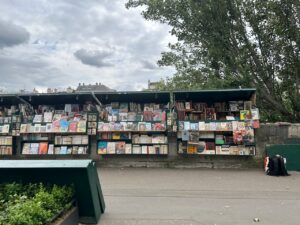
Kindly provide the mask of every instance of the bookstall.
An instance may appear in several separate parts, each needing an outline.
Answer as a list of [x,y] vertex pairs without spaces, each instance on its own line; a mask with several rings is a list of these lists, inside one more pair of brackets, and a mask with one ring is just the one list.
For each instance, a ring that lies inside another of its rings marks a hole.
[[174,92],[175,105],[177,117],[177,130],[178,154],[185,154],[218,155],[255,155],[255,129],[259,128],[259,112],[256,106],[255,95],[255,89],[250,89],[232,90],[211,90],[184,92]]
[[103,98],[103,96],[99,96],[103,103],[99,116],[97,142],[97,153],[100,155],[151,155],[168,155],[168,141],[166,125],[166,118],[169,106],[169,92],[150,93],[142,92],[133,92],[116,95],[107,96]]
[[[0,157],[8,156],[23,158],[79,158],[91,158],[97,160],[104,158],[110,158],[114,155],[122,155],[130,158],[134,155],[160,156],[177,155],[255,155],[255,131],[259,126],[259,112],[256,106],[255,95],[255,89],[227,89],[223,90],[180,91],[172,92],[118,92],[88,93],[23,94],[17,95],[0,95]],[[169,138],[174,136],[178,138]]]

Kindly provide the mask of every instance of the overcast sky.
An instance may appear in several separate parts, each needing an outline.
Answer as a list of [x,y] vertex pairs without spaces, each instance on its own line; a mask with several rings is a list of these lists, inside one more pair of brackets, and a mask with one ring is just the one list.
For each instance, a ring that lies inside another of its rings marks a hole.
[[31,90],[35,87],[42,91],[49,87],[53,88],[76,87],[79,82],[86,84],[100,82],[111,88],[119,90],[140,90],[147,87],[147,80],[155,81],[172,75],[174,71],[173,67],[159,68],[156,64],[162,51],[167,50],[167,45],[172,39],[169,33],[170,27],[154,22],[145,21],[141,15],[139,9],[133,9],[127,10],[124,5],[126,0],[30,0],[0,0],[0,89],[7,91],[15,91],[21,89]]

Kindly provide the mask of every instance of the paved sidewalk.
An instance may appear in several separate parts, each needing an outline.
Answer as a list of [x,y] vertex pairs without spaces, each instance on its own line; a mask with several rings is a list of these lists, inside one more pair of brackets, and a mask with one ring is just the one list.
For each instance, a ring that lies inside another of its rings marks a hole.
[[[258,170],[214,170],[192,169],[155,169],[143,168],[125,169],[99,168],[100,180],[102,186],[106,204],[106,212],[101,218],[99,225],[223,225],[265,224],[276,225],[300,225],[300,173],[294,172],[290,177],[270,177]],[[253,218],[259,218],[260,222],[254,222]]]

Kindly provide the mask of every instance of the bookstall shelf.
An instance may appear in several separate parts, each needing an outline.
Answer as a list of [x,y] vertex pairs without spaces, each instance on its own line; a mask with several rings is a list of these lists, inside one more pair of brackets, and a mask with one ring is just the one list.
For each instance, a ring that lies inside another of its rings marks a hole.
[[167,143],[166,121],[168,102],[163,103],[153,102],[151,101],[142,103],[138,102],[129,102],[123,101],[121,102],[111,102],[105,105],[103,112],[99,113],[100,117],[98,127],[98,144],[97,151],[98,155],[136,155],[140,154],[145,155],[164,155],[168,154],[168,145],[154,144],[161,141],[154,141],[162,138]]
[[174,92],[175,108],[177,116],[177,140],[178,154],[187,155],[238,155],[243,156],[248,155],[255,155],[255,129],[259,128],[259,112],[255,100],[255,92],[239,95],[224,91],[224,93],[214,91],[200,92],[189,92],[185,93],[179,92]]

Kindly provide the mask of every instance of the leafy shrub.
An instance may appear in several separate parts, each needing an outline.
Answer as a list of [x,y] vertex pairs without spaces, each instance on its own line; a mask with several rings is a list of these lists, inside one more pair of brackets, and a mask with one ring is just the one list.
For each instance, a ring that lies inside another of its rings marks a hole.
[[74,188],[72,187],[52,185],[36,184],[28,184],[24,185],[20,183],[9,183],[0,185],[0,225],[40,225],[47,224],[57,213],[66,208],[68,204],[72,199],[74,195]]

